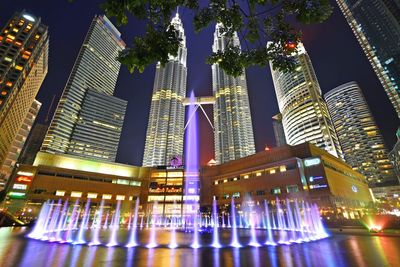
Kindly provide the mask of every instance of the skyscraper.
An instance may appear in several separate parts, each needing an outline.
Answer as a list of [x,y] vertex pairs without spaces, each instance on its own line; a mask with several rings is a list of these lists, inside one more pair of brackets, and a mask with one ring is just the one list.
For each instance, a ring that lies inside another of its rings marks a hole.
[[[212,64],[212,70],[213,92],[215,98],[214,111],[214,122],[215,132],[214,136],[215,154],[217,164],[221,164],[226,162],[244,157],[255,153],[254,137],[247,88],[246,76],[245,73],[237,77],[229,76],[220,68],[218,64]],[[221,29],[223,25],[217,23],[214,35],[213,52],[223,51],[230,41],[235,46],[240,47],[240,42],[236,33],[231,37],[224,36]]]
[[400,2],[397,0],[336,0],[347,21],[361,46],[386,92],[399,117],[400,117],[400,19]]
[[389,153],[389,159],[390,159],[392,163],[396,174],[399,181],[398,181],[400,185],[400,128],[398,128],[396,132],[397,140],[397,141],[393,148]]
[[112,96],[114,91],[120,67],[120,63],[116,59],[120,51],[126,47],[121,38],[121,34],[105,16],[95,16],[91,24],[64,90],[45,138],[41,150],[52,153],[65,154],[70,154],[88,158],[110,161],[115,161],[119,141],[127,103],[125,101]]
[[287,143],[290,145],[297,145],[305,142],[309,142],[327,151],[337,157],[342,157],[339,143],[330,118],[326,104],[322,97],[320,87],[309,56],[303,46],[300,42],[298,49],[298,53],[295,57],[296,63],[296,67],[294,72],[283,72],[275,70],[271,67],[272,76],[277,98],[279,109],[282,116],[282,121]]
[[24,164],[32,165],[34,162],[36,155],[39,151],[45,137],[48,127],[48,125],[44,124],[36,123],[31,130],[20,156],[18,160],[19,163]]
[[8,151],[6,158],[3,164],[0,169],[0,190],[5,186],[13,171],[19,159],[20,154],[25,144],[32,127],[36,119],[38,113],[42,104],[38,101],[34,100],[26,116],[24,121],[19,130],[13,142],[11,147]]
[[356,82],[349,82],[333,89],[325,94],[325,98],[343,153],[345,161],[355,170],[365,175],[370,186],[393,182],[397,182],[392,165],[388,158],[388,151],[386,148],[382,137],[359,86]]
[[41,19],[28,14],[24,11],[14,14],[0,33],[0,168],[2,168],[9,154],[13,147],[34,102],[37,94],[47,73],[48,67],[48,53],[49,39],[47,27],[41,23]]
[[161,166],[168,165],[170,160],[176,156],[182,156],[183,152],[184,128],[184,123],[185,111],[182,102],[186,95],[187,68],[186,64],[187,56],[186,39],[182,22],[177,12],[171,23],[179,31],[179,36],[182,40],[181,46],[179,47],[177,57],[170,56],[169,61],[163,66],[159,63],[157,64],[148,124],[146,138],[143,162],[143,166]]
[[272,117],[272,122],[274,134],[276,145],[277,147],[282,146],[287,144],[285,136],[284,128],[282,122],[282,116],[280,113]]

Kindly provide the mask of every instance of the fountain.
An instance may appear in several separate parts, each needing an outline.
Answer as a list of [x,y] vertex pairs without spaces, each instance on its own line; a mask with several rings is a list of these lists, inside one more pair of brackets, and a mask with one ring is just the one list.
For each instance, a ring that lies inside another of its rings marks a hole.
[[[121,202],[117,202],[109,228],[105,229],[107,217],[102,227],[103,208],[105,204],[102,200],[97,212],[90,213],[91,205],[89,201],[80,205],[78,200],[73,204],[66,201],[62,205],[61,201],[56,202],[48,201],[43,204],[35,227],[27,237],[50,242],[67,243],[84,245],[123,246],[128,248],[138,246],[150,248],[165,247],[173,249],[181,247],[201,248],[210,246],[217,249],[225,246],[221,242],[225,237],[220,236],[221,231],[230,234],[226,235],[230,240],[225,241],[229,246],[237,248],[249,246],[258,247],[264,245],[268,246],[287,245],[318,240],[328,237],[321,220],[317,206],[303,201],[295,200],[291,201],[287,200],[284,209],[277,198],[275,209],[270,209],[267,200],[262,204],[264,212],[258,212],[254,206],[242,213],[246,215],[241,219],[248,222],[250,228],[241,227],[237,223],[240,217],[237,212],[234,199],[231,200],[231,209],[230,216],[231,228],[220,227],[217,201],[214,197],[211,222],[213,222],[212,233],[204,233],[212,236],[212,244],[204,243],[200,237],[201,219],[199,215],[194,216],[192,223],[192,231],[184,231],[186,226],[178,222],[185,220],[184,215],[174,216],[168,218],[157,215],[157,203],[155,203],[151,214],[142,217],[142,221],[146,220],[149,224],[149,229],[138,227],[139,211],[139,200],[136,200],[130,230],[124,229],[120,224]],[[169,232],[169,240],[158,243],[156,238],[159,231]],[[139,242],[137,236],[150,231],[148,241],[144,243]],[[120,231],[128,231],[126,240],[121,242],[116,237]],[[266,242],[260,243],[257,239],[257,234],[260,230],[266,237]],[[239,238],[238,232],[239,230],[249,236],[250,240],[246,242],[246,237]],[[178,235],[191,235],[190,240],[183,238],[178,240]],[[110,235],[106,239],[100,234],[104,231],[109,231]],[[260,222],[265,219],[265,230]],[[274,217],[277,222],[276,227],[273,226]],[[165,223],[160,222],[168,222],[168,228]],[[89,237],[90,242],[84,238]]]
[[[266,200],[260,204],[247,196],[240,207],[236,206],[235,199],[231,199],[230,212],[219,208],[217,198],[213,198],[211,212],[200,213],[199,204],[199,177],[197,129],[197,117],[194,103],[195,97],[192,91],[190,98],[191,104],[188,111],[189,118],[186,131],[185,174],[182,213],[163,216],[163,212],[158,210],[158,203],[154,202],[150,212],[141,215],[139,226],[139,198],[136,199],[133,210],[127,210],[127,205],[121,205],[121,201],[110,202],[112,209],[105,211],[106,203],[102,199],[98,206],[89,199],[83,200],[77,199],[73,202],[58,200],[49,200],[42,205],[36,224],[27,237],[39,240],[78,245],[94,245],[111,247],[118,246],[123,246],[129,249],[133,247],[158,248],[167,248],[171,249],[186,248],[200,249],[206,247],[211,247],[217,250],[222,247],[230,246],[234,248],[284,245],[319,240],[328,236],[324,229],[317,205],[296,199],[286,199],[282,201],[276,197],[274,206]],[[122,224],[121,214],[129,213],[128,225],[124,219]],[[261,236],[266,237],[262,243],[258,242]],[[174,202],[173,210],[181,203]]]

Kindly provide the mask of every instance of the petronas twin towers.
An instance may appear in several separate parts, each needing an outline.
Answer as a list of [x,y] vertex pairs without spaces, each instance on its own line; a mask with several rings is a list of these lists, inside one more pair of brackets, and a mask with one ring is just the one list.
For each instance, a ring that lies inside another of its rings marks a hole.
[[[176,57],[171,56],[169,62],[163,66],[157,65],[146,138],[143,166],[162,166],[169,165],[170,159],[183,154],[183,147],[185,112],[183,101],[186,96],[187,67],[186,62],[187,55],[186,40],[183,25],[177,13],[171,22],[179,32],[182,42]],[[213,64],[212,69],[214,104],[214,134],[216,163],[219,164],[250,155],[255,153],[253,130],[245,74],[238,77],[228,76],[217,64]],[[221,25],[217,25],[214,35],[213,51],[224,50],[229,41],[235,45],[241,46],[237,35],[229,38],[220,33]]]

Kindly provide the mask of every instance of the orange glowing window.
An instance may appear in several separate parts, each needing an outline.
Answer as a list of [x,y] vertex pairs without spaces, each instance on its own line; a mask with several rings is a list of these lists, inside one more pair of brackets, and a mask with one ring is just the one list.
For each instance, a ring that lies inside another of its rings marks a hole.
[[22,54],[22,58],[25,59],[29,59],[29,56],[24,54],[23,56]]
[[35,35],[35,39],[39,39],[40,35],[36,34],[38,35]]
[[8,82],[7,81],[6,86],[11,87],[12,86],[12,82]]
[[31,52],[27,51],[24,51],[24,54],[27,55],[31,55]]
[[6,91],[2,91],[1,94],[2,96],[3,94],[3,96],[7,94],[7,92]]
[[13,43],[17,46],[18,46],[18,47],[22,45],[22,43],[21,42],[17,42],[17,41]]
[[12,43],[12,40],[10,38],[6,38],[6,42],[8,43]]
[[16,68],[15,69],[20,71],[24,68],[22,66],[18,65],[14,67]]
[[10,34],[9,35],[8,33],[7,38],[9,38],[13,40],[15,39],[15,36],[14,36]]
[[4,40],[3,39],[3,36],[0,36],[0,41]]

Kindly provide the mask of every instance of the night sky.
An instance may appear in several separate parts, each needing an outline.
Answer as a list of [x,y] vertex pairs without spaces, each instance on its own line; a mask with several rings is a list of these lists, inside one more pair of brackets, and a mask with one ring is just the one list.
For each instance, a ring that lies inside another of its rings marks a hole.
[[[323,94],[337,86],[353,80],[360,84],[379,127],[383,133],[388,149],[392,148],[396,140],[395,134],[399,121],[392,106],[367,59],[336,4],[332,1],[334,8],[334,13],[328,21],[322,24],[302,27],[303,33],[303,42],[312,60]],[[37,98],[43,105],[37,121],[44,124],[53,95],[56,100],[50,112],[50,120],[58,102],[92,19],[97,14],[103,14],[98,7],[102,0],[77,0],[73,3],[69,3],[65,0],[44,0],[38,1],[16,0],[0,0],[0,28],[4,25],[14,12],[24,10],[42,18],[42,22],[49,26],[50,39],[49,71]],[[116,96],[128,101],[128,106],[117,158],[117,162],[141,165],[155,71],[154,65],[147,68],[145,72],[131,74],[122,65],[115,92]],[[269,68],[252,67],[247,70],[247,80],[257,152],[263,150],[266,144],[272,147],[275,143],[273,134],[271,117],[279,112]],[[191,21],[192,16],[189,11],[181,10],[187,40],[188,54],[188,82],[187,92],[194,90],[197,95],[212,95],[211,67],[204,63],[207,55],[211,53],[214,25],[198,34],[194,33]],[[213,133],[204,116],[200,114],[201,148],[201,163],[205,163],[214,157]],[[125,42],[129,45],[135,35],[143,34],[145,24],[132,18],[127,26],[118,27]],[[212,119],[212,107],[206,107],[208,114]]]

